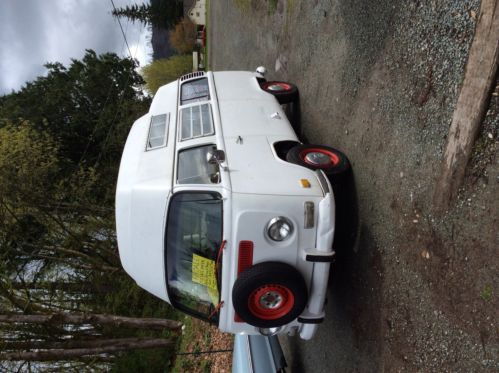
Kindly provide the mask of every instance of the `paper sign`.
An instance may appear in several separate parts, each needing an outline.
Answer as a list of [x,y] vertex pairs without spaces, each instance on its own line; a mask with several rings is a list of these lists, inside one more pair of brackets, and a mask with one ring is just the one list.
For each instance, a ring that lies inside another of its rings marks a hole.
[[214,290],[217,290],[217,282],[215,274],[215,261],[203,257],[195,254],[193,254],[192,267],[192,281],[196,283],[201,284],[205,286]]

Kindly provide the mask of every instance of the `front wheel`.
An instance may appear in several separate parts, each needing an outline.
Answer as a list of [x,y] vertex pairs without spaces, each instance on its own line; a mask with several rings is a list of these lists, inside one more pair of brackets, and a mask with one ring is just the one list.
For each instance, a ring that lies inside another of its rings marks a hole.
[[286,160],[291,163],[297,164],[314,170],[323,170],[326,175],[332,177],[333,179],[337,179],[347,173],[350,169],[350,163],[345,154],[338,150],[333,148],[319,145],[298,145],[289,150],[286,156]]
[[296,268],[290,265],[279,262],[265,262],[254,265],[240,274],[234,285],[232,293],[233,306],[238,315],[247,323],[256,327],[269,328],[285,325],[297,318],[302,313],[307,301],[307,288],[303,278]]
[[261,88],[265,91],[275,96],[278,101],[281,105],[290,103],[295,101],[298,97],[298,88],[293,84],[285,82],[275,81],[269,81],[261,83]]

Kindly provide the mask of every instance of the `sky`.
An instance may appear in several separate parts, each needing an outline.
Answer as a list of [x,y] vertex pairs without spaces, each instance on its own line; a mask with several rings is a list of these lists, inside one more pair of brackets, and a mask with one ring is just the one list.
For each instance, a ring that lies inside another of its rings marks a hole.
[[[97,53],[114,52],[121,56],[130,56],[118,23],[111,13],[112,9],[111,0],[0,0],[0,95],[19,89],[25,82],[34,80],[39,76],[43,75],[47,72],[43,65],[48,62],[60,62],[67,66],[71,59],[81,59],[86,49],[94,49]],[[125,18],[120,19],[133,57],[139,60],[140,67],[151,61],[150,33],[145,25],[137,22],[133,24]],[[114,0],[114,4],[118,8],[135,3],[139,4],[148,0]]]

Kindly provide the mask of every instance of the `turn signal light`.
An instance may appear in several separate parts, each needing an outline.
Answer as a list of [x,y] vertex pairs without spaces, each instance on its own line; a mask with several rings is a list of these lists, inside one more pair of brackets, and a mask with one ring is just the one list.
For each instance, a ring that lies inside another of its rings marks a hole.
[[238,267],[238,272],[237,270],[238,275],[247,269],[252,266],[253,258],[253,250],[254,246],[253,241],[248,241],[244,240],[239,243]]

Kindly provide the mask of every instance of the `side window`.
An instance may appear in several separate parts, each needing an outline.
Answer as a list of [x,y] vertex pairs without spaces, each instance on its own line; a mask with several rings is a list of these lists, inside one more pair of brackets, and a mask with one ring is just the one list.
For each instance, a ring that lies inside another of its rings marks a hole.
[[208,78],[203,78],[195,80],[189,81],[181,85],[181,93],[180,104],[183,105],[190,103],[201,101],[208,101],[210,98],[208,83]]
[[182,141],[194,138],[206,136],[214,134],[214,130],[213,125],[210,105],[208,104],[199,105],[188,107],[181,110],[181,123],[180,140]]
[[169,114],[163,114],[159,115],[153,116],[151,118],[150,125],[147,142],[146,150],[150,150],[165,146],[167,142],[167,130],[169,122]]
[[211,184],[220,182],[219,166],[216,164],[210,164],[207,160],[208,153],[217,148],[213,145],[207,145],[188,149],[180,151],[178,157],[178,171],[177,180],[179,184]]

